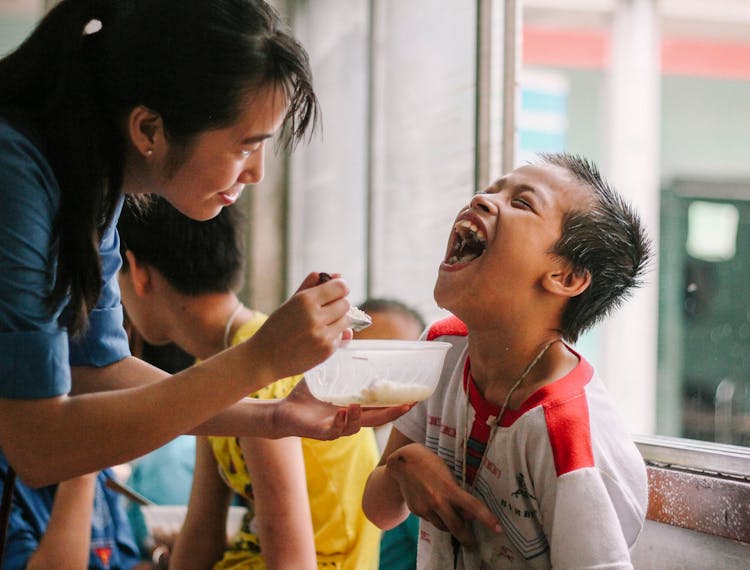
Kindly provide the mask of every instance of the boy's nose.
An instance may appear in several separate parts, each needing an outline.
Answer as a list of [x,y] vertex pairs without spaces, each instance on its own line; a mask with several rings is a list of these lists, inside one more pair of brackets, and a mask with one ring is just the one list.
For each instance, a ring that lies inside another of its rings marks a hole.
[[493,203],[489,198],[487,194],[483,193],[475,194],[470,203],[471,208],[475,209],[479,209],[485,212],[490,213],[494,211],[495,207]]

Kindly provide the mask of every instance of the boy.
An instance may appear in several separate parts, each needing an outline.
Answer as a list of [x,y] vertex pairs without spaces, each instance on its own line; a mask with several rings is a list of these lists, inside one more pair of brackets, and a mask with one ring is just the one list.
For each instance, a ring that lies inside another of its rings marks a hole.
[[400,522],[410,510],[422,517],[417,568],[608,568],[631,568],[629,553],[643,525],[647,504],[647,478],[644,464],[590,364],[567,345],[621,304],[632,288],[638,285],[651,249],[640,220],[620,196],[602,180],[596,168],[584,159],[566,154],[542,155],[540,163],[517,168],[474,197],[456,218],[433,293],[438,304],[454,314],[428,328],[426,339],[452,342],[437,391],[396,422],[378,468],[371,474],[362,500],[366,515],[385,530]]

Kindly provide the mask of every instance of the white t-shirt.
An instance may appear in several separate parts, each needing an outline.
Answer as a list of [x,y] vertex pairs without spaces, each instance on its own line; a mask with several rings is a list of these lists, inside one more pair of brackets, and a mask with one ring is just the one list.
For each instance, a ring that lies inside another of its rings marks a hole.
[[[629,552],[642,528],[648,503],[648,486],[645,464],[612,404],[605,388],[588,362],[578,355],[580,364],[566,376],[536,391],[518,410],[506,410],[471,489],[498,517],[504,530],[498,536],[479,523],[473,524],[480,546],[472,550],[460,549],[456,569],[473,570],[516,568],[545,569],[632,569]],[[408,438],[428,446],[451,468],[458,482],[462,480],[464,440],[476,414],[467,397],[465,379],[467,356],[467,328],[453,316],[432,325],[426,339],[450,342],[453,346],[447,354],[440,382],[434,394],[395,422],[395,427]],[[418,561],[418,569],[454,568],[454,551],[450,535],[421,519]]]

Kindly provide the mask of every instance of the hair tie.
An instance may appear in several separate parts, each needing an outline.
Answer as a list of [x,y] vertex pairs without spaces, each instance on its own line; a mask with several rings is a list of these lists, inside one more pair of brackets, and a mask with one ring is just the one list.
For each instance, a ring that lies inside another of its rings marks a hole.
[[83,29],[83,35],[85,36],[94,34],[98,32],[102,29],[102,24],[101,20],[95,18],[88,21],[85,25]]

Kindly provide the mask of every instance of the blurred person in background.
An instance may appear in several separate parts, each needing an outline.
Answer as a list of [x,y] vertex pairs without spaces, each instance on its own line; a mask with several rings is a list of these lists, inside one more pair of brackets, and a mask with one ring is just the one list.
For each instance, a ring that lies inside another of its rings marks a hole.
[[[7,546],[0,566],[1,570],[44,570],[52,568],[63,570],[148,570],[156,567],[150,562],[142,561],[120,496],[107,487],[107,481],[115,476],[111,469],[88,474],[66,480],[61,483],[33,489],[19,479],[16,483],[7,528]],[[3,491],[8,469],[7,461],[0,454],[0,495]]]

